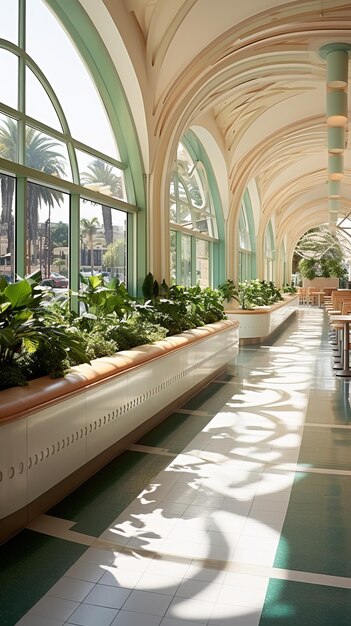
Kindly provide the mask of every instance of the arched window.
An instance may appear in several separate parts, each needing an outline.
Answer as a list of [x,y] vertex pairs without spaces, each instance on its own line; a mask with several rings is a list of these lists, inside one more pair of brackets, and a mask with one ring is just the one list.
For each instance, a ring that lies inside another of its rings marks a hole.
[[274,242],[273,229],[271,221],[270,221],[266,229],[264,244],[265,264],[265,279],[269,281],[273,281],[274,273],[274,265],[275,255]]
[[[40,270],[46,280],[57,274],[68,278],[73,288],[79,287],[78,271],[89,273],[103,272],[127,279],[127,224],[132,227],[131,217],[136,210],[130,171],[123,136],[118,127],[118,115],[114,116],[106,86],[101,77],[97,79],[97,63],[92,63],[90,48],[92,41],[84,42],[82,19],[79,37],[74,41],[75,28],[64,13],[66,21],[63,25],[51,8],[59,9],[59,4],[51,0],[2,0],[2,17],[0,25],[0,69],[2,73],[0,88],[0,273],[7,274],[9,279]],[[107,52],[90,22],[90,34],[97,46]],[[69,285],[62,277],[62,285]]]
[[170,187],[170,254],[171,282],[189,286],[199,283],[202,288],[213,284],[213,264],[215,255],[214,248],[218,241],[217,221],[213,198],[209,182],[209,165],[199,142],[194,140],[192,133],[188,133],[178,145],[176,167],[172,173]]
[[255,254],[256,248],[254,232],[254,224],[250,197],[247,189],[244,194],[241,206],[239,220],[238,244],[239,254],[239,282],[249,281],[255,277]]

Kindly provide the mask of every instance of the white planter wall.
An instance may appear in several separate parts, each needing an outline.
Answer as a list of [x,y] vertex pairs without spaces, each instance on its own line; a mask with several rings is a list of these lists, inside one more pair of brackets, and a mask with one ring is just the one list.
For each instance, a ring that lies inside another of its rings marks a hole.
[[47,408],[34,410],[25,417],[0,425],[0,520],[27,505],[146,421],[237,356],[239,347],[239,330],[237,325],[228,325],[224,329],[127,370],[110,379],[91,384],[73,394],[68,399],[64,396]]
[[240,326],[239,335],[240,339],[257,339],[258,342],[268,336],[283,324],[290,315],[295,312],[298,306],[298,297],[296,296],[288,299],[271,307],[255,309],[251,311],[240,310],[236,310],[232,312],[225,312],[228,318],[239,322]]

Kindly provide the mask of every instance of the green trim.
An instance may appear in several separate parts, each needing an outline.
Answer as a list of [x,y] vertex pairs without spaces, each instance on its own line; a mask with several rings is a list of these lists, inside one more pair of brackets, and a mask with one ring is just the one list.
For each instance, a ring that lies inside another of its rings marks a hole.
[[349,43],[336,42],[334,43],[329,43],[322,46],[318,51],[319,56],[323,59],[326,59],[328,55],[330,52],[341,51],[347,52],[350,57],[351,49],[351,44]]
[[[70,199],[70,214],[69,219],[70,223],[69,232],[69,264],[70,282],[71,288],[74,292],[78,292],[80,285],[79,275],[75,268],[80,267],[80,199],[78,194],[71,194]],[[79,309],[77,296],[71,296],[71,308],[78,313]]]
[[251,250],[251,274],[250,279],[254,279],[257,278],[257,263],[256,250],[257,252],[256,244],[255,227],[254,218],[251,199],[248,189],[246,187],[243,197],[243,201],[246,213],[247,222],[248,222],[250,240]]
[[[216,218],[218,240],[213,244],[211,252],[212,256],[211,261],[212,273],[210,277],[210,284],[216,286],[225,280],[225,231],[222,206],[217,183],[211,163],[205,150],[201,142],[193,131],[189,130],[182,136],[180,141],[185,147],[194,161],[198,160],[202,162],[205,168],[206,172]],[[196,237],[196,233],[188,232],[192,237]]]
[[17,177],[16,182],[16,227],[15,244],[16,256],[15,271],[19,276],[24,277],[26,273],[26,221],[27,199],[27,180],[23,177]]
[[196,241],[196,237],[191,237],[191,285],[195,285],[197,282],[197,273],[196,275],[197,266],[196,268],[197,262],[196,264],[197,258]]
[[[105,106],[114,133],[117,138],[122,161],[129,163],[130,167],[125,172],[126,184],[131,203],[136,203],[141,210],[138,217],[137,244],[146,248],[147,242],[146,221],[144,213],[146,208],[146,202],[142,160],[136,131],[131,113],[120,80],[105,46],[89,17],[84,11],[77,0],[46,0],[74,41],[76,46],[90,70]],[[137,271],[138,277],[145,276],[146,272],[146,255],[141,255],[141,259],[138,263]]]

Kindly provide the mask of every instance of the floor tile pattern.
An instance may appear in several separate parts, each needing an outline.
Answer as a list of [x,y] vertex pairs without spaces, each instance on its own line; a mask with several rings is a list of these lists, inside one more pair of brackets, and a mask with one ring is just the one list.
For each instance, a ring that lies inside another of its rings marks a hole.
[[86,626],[309,626],[351,626],[351,592],[350,471],[351,417],[348,381],[334,378],[325,317],[322,310],[304,307],[271,344],[241,348],[237,363],[232,363],[226,372],[96,476],[0,549],[2,568],[1,584],[8,580],[9,600],[1,585],[0,626],[62,626],[66,624]]

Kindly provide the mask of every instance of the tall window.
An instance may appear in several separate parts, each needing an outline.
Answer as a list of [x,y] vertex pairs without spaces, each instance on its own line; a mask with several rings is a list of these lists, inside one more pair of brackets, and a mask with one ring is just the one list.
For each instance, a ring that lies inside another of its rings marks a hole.
[[199,283],[203,288],[212,284],[212,277],[211,273],[213,253],[213,246],[218,240],[216,216],[206,168],[199,155],[192,155],[183,142],[178,145],[176,168],[172,175],[170,190],[170,249],[171,281],[186,285],[193,285]]
[[246,208],[242,203],[239,220],[239,281],[242,282],[253,279],[252,272],[252,256],[250,232]]
[[[83,43],[79,52],[69,34],[70,28],[61,24],[50,7],[50,0],[1,0],[0,47],[0,67],[2,78],[0,86],[0,158],[7,161],[0,173],[1,212],[0,217],[0,273],[14,278],[16,273],[23,275],[40,269],[45,281],[54,273],[77,280],[79,269],[86,266],[126,278],[127,266],[127,212],[134,213],[132,198],[128,197],[126,177],[128,163],[121,161],[119,143],[123,139],[116,133],[117,124],[112,125],[103,98],[99,93],[88,67],[84,62]],[[88,220],[94,218],[99,224],[99,237],[82,236]],[[69,245],[77,247],[79,229],[81,233],[80,253],[71,254]]]
[[80,240],[80,270],[83,275],[92,275],[97,273],[101,273],[107,278],[117,277],[121,282],[125,282],[127,273],[126,243],[127,237],[126,217],[124,212],[83,200],[81,203]]
[[274,261],[275,255],[274,244],[273,231],[271,221],[267,227],[265,235],[264,247],[265,253],[265,279],[269,281],[273,281],[274,273]]

